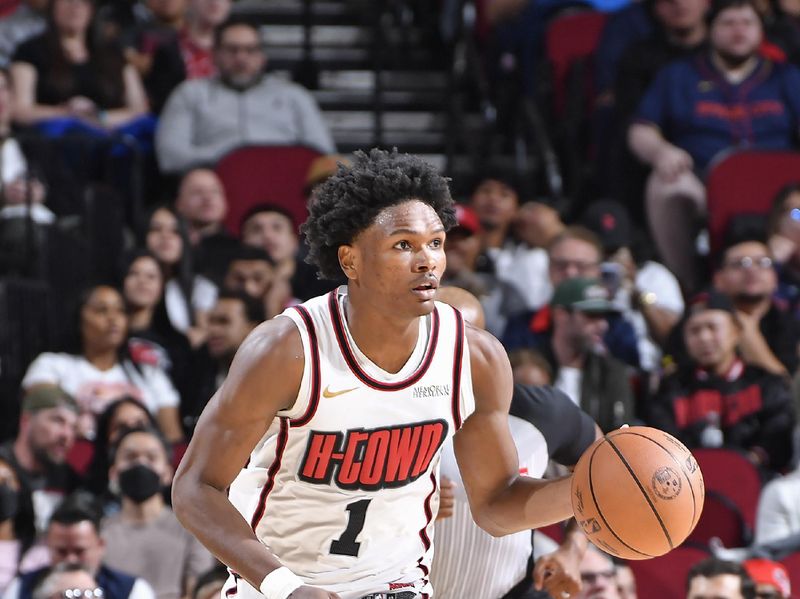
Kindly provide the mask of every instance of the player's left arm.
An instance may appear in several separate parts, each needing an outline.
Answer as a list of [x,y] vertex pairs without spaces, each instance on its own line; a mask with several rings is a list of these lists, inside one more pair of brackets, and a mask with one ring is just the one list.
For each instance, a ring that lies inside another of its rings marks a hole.
[[508,412],[513,389],[511,368],[504,349],[494,337],[484,331],[468,326],[466,336],[469,345],[475,406],[475,411],[466,420],[454,439],[455,451],[473,517],[478,525],[492,535],[497,536],[544,526],[565,520],[573,515],[570,499],[570,477],[548,480],[520,476],[517,452],[508,427]]

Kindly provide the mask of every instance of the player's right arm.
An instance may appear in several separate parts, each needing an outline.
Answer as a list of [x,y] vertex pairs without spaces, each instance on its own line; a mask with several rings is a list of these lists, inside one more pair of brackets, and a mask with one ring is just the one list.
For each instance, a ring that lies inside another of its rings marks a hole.
[[[257,589],[266,575],[283,565],[258,539],[248,523],[228,500],[227,489],[246,463],[253,448],[263,436],[278,412],[293,405],[299,389],[304,367],[304,356],[300,333],[289,318],[276,318],[261,325],[243,342],[234,359],[225,382],[209,402],[199,420],[194,434],[174,479],[172,497],[175,514],[186,529],[193,533],[214,555]],[[338,595],[303,585],[289,596],[293,598],[334,598]]]

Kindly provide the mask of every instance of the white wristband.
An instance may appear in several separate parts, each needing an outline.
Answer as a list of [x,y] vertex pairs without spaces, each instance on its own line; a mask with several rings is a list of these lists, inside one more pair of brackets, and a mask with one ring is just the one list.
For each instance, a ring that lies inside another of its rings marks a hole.
[[280,567],[267,574],[261,583],[259,589],[261,593],[268,599],[287,599],[289,595],[304,584],[302,580],[286,567]]

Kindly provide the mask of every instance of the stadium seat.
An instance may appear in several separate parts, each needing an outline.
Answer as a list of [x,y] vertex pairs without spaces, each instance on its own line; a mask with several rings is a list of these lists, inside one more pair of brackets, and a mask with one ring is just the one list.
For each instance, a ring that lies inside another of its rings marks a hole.
[[730,154],[711,166],[706,179],[708,203],[708,225],[712,252],[718,251],[722,244],[726,228],[732,216],[739,214],[765,214],[769,211],[773,198],[781,188],[791,182],[800,180],[800,153],[791,152],[744,151]]
[[741,513],[731,499],[715,491],[707,490],[703,511],[695,528],[687,539],[688,543],[707,546],[712,538],[719,538],[725,547],[741,547],[749,545],[752,539],[752,531],[745,524]]
[[686,576],[690,568],[695,564],[710,556],[705,550],[687,546],[680,546],[663,556],[647,560],[637,561],[632,560],[627,562],[633,571],[637,587],[637,596],[646,599],[675,599],[685,596],[685,588]]
[[747,529],[754,530],[757,506],[762,484],[758,471],[743,455],[736,451],[724,449],[707,449],[699,448],[692,451],[702,471],[707,492],[714,491],[730,499],[736,506],[741,514]]
[[570,70],[578,61],[586,60],[594,53],[607,18],[605,13],[589,11],[564,15],[554,20],[548,27],[545,40],[546,56],[552,70],[553,101],[555,110],[557,114],[563,113],[567,96],[567,83]]
[[94,454],[94,445],[91,441],[84,439],[76,439],[67,456],[67,462],[72,469],[80,476],[86,476]]
[[297,226],[306,220],[307,215],[306,198],[304,187],[310,162],[321,155],[318,151],[306,147],[296,146],[248,146],[231,151],[218,162],[215,169],[222,181],[226,191],[229,207],[226,224],[230,232],[238,235],[241,218],[251,206],[261,203],[269,203],[279,205],[289,211],[293,215]]
[[789,575],[792,593],[791,597],[794,599],[800,599],[800,552],[796,552],[779,561],[786,567]]

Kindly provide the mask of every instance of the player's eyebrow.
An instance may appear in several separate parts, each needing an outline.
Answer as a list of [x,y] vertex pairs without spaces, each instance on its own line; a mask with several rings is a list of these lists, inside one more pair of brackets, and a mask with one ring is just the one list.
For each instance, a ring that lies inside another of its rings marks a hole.
[[[423,231],[410,229],[402,228],[401,229],[397,229],[390,232],[389,236],[402,235],[410,235],[414,236],[427,234]],[[445,232],[444,227],[439,227],[432,231],[430,235],[437,235]]]

